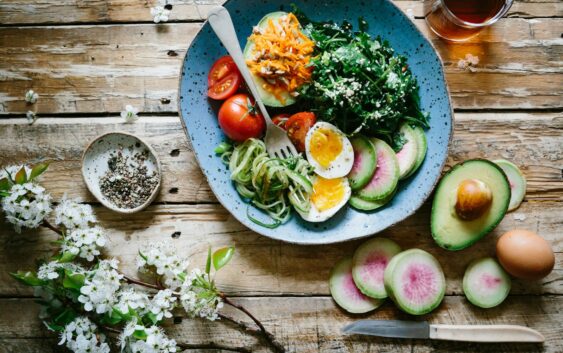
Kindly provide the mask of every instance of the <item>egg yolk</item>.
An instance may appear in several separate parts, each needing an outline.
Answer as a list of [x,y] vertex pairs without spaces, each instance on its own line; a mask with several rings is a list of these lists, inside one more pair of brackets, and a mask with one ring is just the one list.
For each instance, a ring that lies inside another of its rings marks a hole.
[[340,135],[331,129],[320,128],[313,131],[310,141],[309,147],[311,156],[324,168],[328,168],[333,161],[341,154],[343,147]]
[[311,197],[311,201],[319,211],[323,211],[337,206],[340,201],[344,198],[345,188],[340,178],[334,179],[327,179],[317,176],[313,186],[313,193]]

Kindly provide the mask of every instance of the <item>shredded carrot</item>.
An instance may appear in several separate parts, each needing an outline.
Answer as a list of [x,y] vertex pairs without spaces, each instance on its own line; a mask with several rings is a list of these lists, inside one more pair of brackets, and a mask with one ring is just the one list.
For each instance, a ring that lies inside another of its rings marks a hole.
[[314,49],[314,42],[301,32],[299,21],[292,12],[285,16],[281,16],[278,21],[269,20],[266,28],[254,32],[248,39],[254,43],[252,57],[246,62],[252,73],[264,79],[265,83],[262,88],[271,93],[283,103],[285,100],[282,94],[285,92],[295,95],[295,91],[306,82],[310,80],[312,68],[308,65]]

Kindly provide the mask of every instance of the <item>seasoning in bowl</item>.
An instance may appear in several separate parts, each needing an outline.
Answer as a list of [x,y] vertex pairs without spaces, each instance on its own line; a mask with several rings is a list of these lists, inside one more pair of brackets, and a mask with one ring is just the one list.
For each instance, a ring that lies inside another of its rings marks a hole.
[[120,149],[111,153],[107,162],[108,166],[108,170],[99,180],[101,193],[110,201],[118,207],[130,209],[135,208],[145,203],[151,196],[154,190],[158,186],[159,178],[158,171],[149,172],[145,162],[149,155],[149,151],[145,149],[141,152],[130,149],[132,153],[128,155],[123,153],[123,146]]

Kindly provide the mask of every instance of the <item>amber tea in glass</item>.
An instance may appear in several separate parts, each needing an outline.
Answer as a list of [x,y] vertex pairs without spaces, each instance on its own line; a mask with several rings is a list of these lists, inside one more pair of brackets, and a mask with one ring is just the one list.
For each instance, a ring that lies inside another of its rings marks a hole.
[[470,38],[478,34],[482,29],[493,24],[506,14],[512,4],[513,0],[424,0],[424,7],[425,19],[430,28],[438,35],[446,39],[454,41],[462,41]]

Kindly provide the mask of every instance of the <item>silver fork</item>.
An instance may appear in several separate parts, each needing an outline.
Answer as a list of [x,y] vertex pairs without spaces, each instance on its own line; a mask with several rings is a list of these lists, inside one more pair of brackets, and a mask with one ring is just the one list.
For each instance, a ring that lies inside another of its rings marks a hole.
[[265,143],[268,154],[273,157],[280,158],[287,158],[299,154],[289,139],[285,131],[273,123],[262,101],[246,63],[228,10],[221,6],[217,6],[211,10],[208,16],[208,21],[216,34],[230,55],[237,66],[253,96],[266,122],[267,128],[265,138]]

